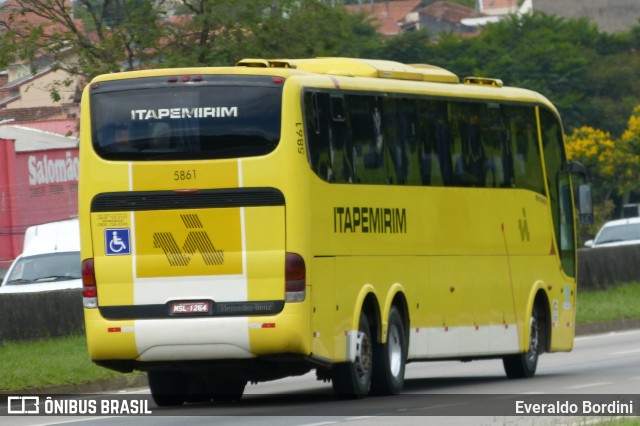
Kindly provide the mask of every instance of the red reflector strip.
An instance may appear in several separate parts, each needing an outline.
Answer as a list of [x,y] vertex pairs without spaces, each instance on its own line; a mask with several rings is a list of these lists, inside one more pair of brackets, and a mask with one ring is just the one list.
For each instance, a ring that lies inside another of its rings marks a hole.
[[250,328],[255,329],[262,328],[260,329],[265,329],[276,328],[276,323],[253,323],[248,325],[249,327]]
[[123,331],[121,329],[121,327],[112,327],[108,328],[108,330],[109,333],[119,332]]

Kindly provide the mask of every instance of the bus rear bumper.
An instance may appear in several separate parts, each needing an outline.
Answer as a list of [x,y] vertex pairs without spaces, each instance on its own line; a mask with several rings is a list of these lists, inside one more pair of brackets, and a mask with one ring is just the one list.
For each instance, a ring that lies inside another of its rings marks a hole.
[[108,320],[102,317],[97,309],[85,309],[85,323],[89,355],[92,360],[101,364],[106,364],[110,361],[134,361],[138,369],[146,363],[233,360],[240,360],[282,354],[293,354],[307,357],[310,353],[310,333],[308,323],[308,308],[303,304],[286,304],[282,312],[273,316],[233,317],[204,317],[122,320]]

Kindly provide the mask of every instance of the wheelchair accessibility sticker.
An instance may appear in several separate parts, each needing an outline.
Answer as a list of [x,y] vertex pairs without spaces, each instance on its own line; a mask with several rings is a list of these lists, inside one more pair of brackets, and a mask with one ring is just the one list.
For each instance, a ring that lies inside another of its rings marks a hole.
[[130,255],[130,228],[108,228],[104,230],[105,234],[105,242],[106,246],[105,249],[106,255]]

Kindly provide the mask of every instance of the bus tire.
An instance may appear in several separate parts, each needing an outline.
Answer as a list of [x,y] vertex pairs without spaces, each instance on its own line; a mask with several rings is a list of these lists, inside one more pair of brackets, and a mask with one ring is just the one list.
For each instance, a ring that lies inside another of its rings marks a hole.
[[150,371],[148,374],[148,382],[152,397],[155,402],[159,407],[170,406],[178,406],[183,404],[186,399],[189,386],[189,377],[183,373],[174,371]]
[[210,375],[207,379],[207,385],[213,401],[218,402],[235,402],[241,400],[246,386],[246,380],[234,378],[229,378]]
[[371,329],[366,315],[362,311],[359,321],[359,327],[357,335],[356,352],[355,361],[336,365],[332,371],[332,384],[334,392],[338,397],[354,399],[366,397],[369,393],[371,386],[373,367],[373,348],[371,336]]
[[534,305],[530,321],[530,329],[529,350],[525,353],[515,355],[511,355],[503,358],[503,364],[507,377],[511,379],[533,377],[535,374],[539,357],[541,350],[545,347],[542,336],[544,336],[542,325],[540,321],[540,314],[538,305]]
[[208,390],[207,382],[201,378],[196,376],[197,377],[192,377],[191,381],[187,395],[185,399],[185,403],[205,403],[210,402],[212,398]]
[[403,318],[399,310],[396,306],[393,305],[389,313],[386,344],[374,343],[373,371],[372,384],[372,394],[379,395],[392,395],[397,394],[403,389],[407,352],[407,343]]

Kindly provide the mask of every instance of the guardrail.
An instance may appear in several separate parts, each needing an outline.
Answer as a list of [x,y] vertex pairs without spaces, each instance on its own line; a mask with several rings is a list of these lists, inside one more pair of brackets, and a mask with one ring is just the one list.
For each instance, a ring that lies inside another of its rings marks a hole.
[[640,245],[628,245],[624,246],[579,249],[578,253],[578,290],[600,290],[621,284],[631,282],[640,282]]
[[[81,289],[30,293],[0,294],[0,342],[22,340],[33,340],[48,337],[57,337],[83,333],[84,325]],[[578,291],[588,289],[604,289],[627,282],[640,281],[640,245],[584,249],[580,249],[578,256]]]
[[20,340],[33,340],[48,337],[61,337],[84,332],[84,321],[81,289],[64,290],[29,293],[14,293],[0,294],[0,342]]

